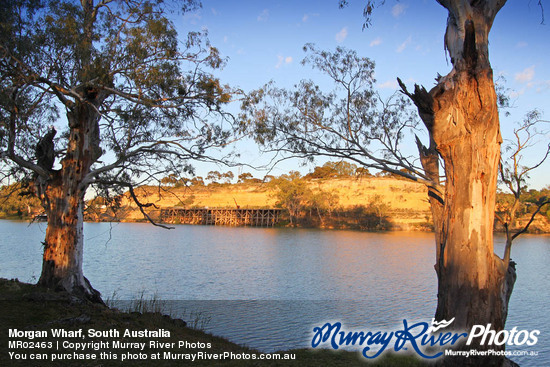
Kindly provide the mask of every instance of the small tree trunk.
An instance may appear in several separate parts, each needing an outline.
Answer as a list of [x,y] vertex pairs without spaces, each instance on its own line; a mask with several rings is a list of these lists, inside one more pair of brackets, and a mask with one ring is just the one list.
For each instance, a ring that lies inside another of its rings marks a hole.
[[509,219],[509,223],[508,225],[510,230],[516,228],[517,226],[517,213],[520,206],[520,200],[519,196],[515,196],[513,205],[512,206],[509,212],[510,214]]

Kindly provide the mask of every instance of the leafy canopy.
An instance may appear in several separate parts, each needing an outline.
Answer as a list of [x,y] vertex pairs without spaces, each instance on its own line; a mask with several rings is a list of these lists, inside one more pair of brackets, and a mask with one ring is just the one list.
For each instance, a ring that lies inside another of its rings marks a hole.
[[415,127],[417,123],[414,112],[409,109],[410,104],[404,96],[396,93],[384,100],[374,88],[374,62],[368,58],[358,56],[355,51],[338,46],[334,52],[319,50],[314,45],[308,44],[303,48],[307,54],[302,63],[322,72],[332,85],[332,89],[326,90],[312,80],[302,80],[292,90],[276,87],[272,82],[252,93],[242,106],[243,112],[242,121],[244,129],[252,132],[256,139],[267,151],[310,159],[316,156],[325,156],[351,161],[359,165],[404,175],[415,180],[428,180],[420,167],[399,149],[404,136],[404,132]]
[[[86,176],[84,184],[127,186],[159,175],[178,174],[191,168],[185,161],[191,159],[213,159],[206,154],[208,149],[223,146],[229,137],[232,117],[223,110],[235,91],[224,85],[213,75],[213,71],[224,66],[225,61],[208,41],[206,32],[190,32],[181,38],[172,20],[200,5],[193,0],[181,2],[117,0],[85,0],[78,2],[67,0],[17,0],[2,3],[0,8],[2,37],[0,43],[0,145],[4,178],[29,173],[46,174],[35,164],[34,147],[53,123],[61,131],[55,141],[57,164],[64,159],[72,139],[70,133],[76,127],[72,119],[83,108],[93,108],[92,118],[97,120],[97,131],[87,131],[87,138],[97,142],[98,151],[89,153],[93,163],[91,172]],[[65,127],[59,118],[64,112],[66,116]]]

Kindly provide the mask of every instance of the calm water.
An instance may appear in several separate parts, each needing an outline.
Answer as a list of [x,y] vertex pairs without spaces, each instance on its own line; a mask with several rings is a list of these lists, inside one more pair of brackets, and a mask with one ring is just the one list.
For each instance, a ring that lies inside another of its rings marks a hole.
[[[391,233],[383,234],[346,231],[179,226],[169,231],[146,224],[125,223],[121,224],[85,223],[84,273],[95,287],[108,299],[114,292],[118,299],[134,299],[142,294],[167,300],[166,307],[190,320],[201,312],[201,319],[212,318],[205,329],[233,341],[266,351],[309,346],[311,339],[310,329],[327,321],[342,321],[347,329],[390,330],[399,326],[404,318],[413,321],[430,321],[435,310],[436,278],[433,268],[435,252],[432,233]],[[511,301],[507,328],[537,329],[541,331],[538,344],[531,349],[540,352],[538,357],[512,358],[525,366],[550,365],[550,323],[544,311],[549,304],[550,270],[550,236],[526,236],[517,241],[512,253],[519,275]],[[42,245],[46,224],[29,224],[21,222],[0,221],[1,254],[0,277],[17,278],[23,281],[36,281],[40,274]],[[496,247],[500,254],[503,248],[500,242]]]

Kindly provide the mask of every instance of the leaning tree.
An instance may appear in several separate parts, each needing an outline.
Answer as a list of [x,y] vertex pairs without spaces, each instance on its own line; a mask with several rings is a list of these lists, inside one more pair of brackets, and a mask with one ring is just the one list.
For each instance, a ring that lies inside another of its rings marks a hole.
[[224,145],[229,136],[231,117],[222,109],[230,100],[232,91],[211,74],[214,70],[223,66],[224,61],[202,32],[191,32],[180,38],[171,20],[200,5],[193,0],[183,2],[115,0],[36,0],[15,0],[1,3],[0,67],[1,71],[0,106],[0,141],[3,177],[31,182],[35,193],[40,199],[48,218],[44,247],[43,264],[39,284],[99,301],[100,297],[83,275],[82,268],[83,248],[83,214],[85,194],[90,187],[112,193],[116,190],[128,190],[142,210],[148,204],[139,202],[133,190],[137,184],[189,169],[191,160],[208,160],[207,149]]
[[[355,161],[361,165],[394,173],[425,184],[433,216],[436,245],[436,269],[438,284],[436,319],[441,320],[455,319],[453,327],[468,331],[475,324],[491,324],[496,331],[504,328],[508,310],[508,304],[516,276],[515,268],[508,255],[501,257],[494,253],[493,240],[497,179],[499,175],[501,138],[496,93],[492,70],[489,60],[488,39],[493,20],[506,1],[500,0],[437,0],[449,12],[444,42],[453,67],[445,77],[438,76],[437,84],[429,91],[417,85],[412,92],[398,79],[402,96],[394,95],[387,99],[381,98],[374,89],[374,63],[367,58],[358,57],[356,53],[339,47],[335,52],[321,51],[311,45],[304,46],[307,55],[303,62],[320,71],[334,83],[335,88],[326,93],[312,80],[301,81],[293,90],[281,89],[270,83],[253,93],[243,105],[243,125],[253,130],[259,142],[276,152],[286,152],[306,158],[322,155]],[[415,120],[408,112],[406,98],[413,102],[428,133],[429,143],[424,145],[418,137],[416,141],[420,156],[418,162],[399,148],[409,128],[415,127]],[[367,17],[371,16],[377,1],[368,1],[365,11]],[[474,358],[456,363],[479,363]],[[444,170],[444,178],[439,177],[441,166]],[[501,360],[488,361],[499,364]]]

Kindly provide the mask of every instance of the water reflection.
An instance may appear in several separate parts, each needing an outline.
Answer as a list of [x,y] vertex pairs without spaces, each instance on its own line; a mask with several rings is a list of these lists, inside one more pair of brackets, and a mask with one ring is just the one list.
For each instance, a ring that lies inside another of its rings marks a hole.
[[[168,300],[178,300],[173,306],[210,313],[212,318],[209,327],[212,332],[266,351],[307,345],[311,327],[330,320],[344,321],[350,328],[390,329],[400,324],[402,319],[429,321],[435,309],[436,295],[436,277],[433,268],[435,253],[433,233],[372,233],[341,231],[180,226],[168,231],[145,224],[129,224],[85,223],[84,273],[105,298],[116,292],[119,299],[133,299],[142,292]],[[536,348],[542,355],[536,359],[514,358],[524,365],[550,364],[550,323],[544,312],[549,300],[547,289],[550,285],[550,236],[524,236],[512,248],[512,259],[517,262],[518,278],[510,305],[508,328],[539,329],[542,333]],[[0,276],[30,281],[39,277],[45,225],[39,224],[28,227],[28,223],[0,221],[0,249],[3,256],[0,268]],[[503,238],[497,236],[495,251],[503,253]]]

